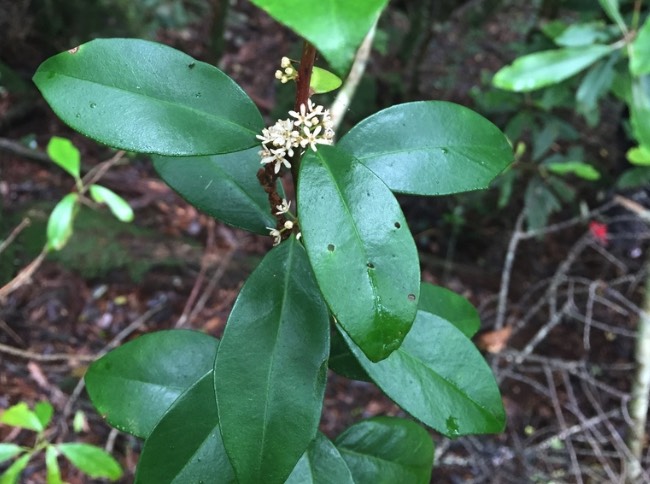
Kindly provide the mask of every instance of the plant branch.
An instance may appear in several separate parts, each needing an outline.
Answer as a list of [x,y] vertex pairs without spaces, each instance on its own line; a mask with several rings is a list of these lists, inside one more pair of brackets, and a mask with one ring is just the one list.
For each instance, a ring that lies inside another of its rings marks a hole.
[[[316,49],[312,44],[305,40],[298,72],[295,103],[294,104],[294,110],[299,112],[301,104],[307,106],[311,93],[310,83],[316,55]],[[291,171],[294,184],[297,187],[299,169],[300,165],[300,155],[298,153],[291,161]]]

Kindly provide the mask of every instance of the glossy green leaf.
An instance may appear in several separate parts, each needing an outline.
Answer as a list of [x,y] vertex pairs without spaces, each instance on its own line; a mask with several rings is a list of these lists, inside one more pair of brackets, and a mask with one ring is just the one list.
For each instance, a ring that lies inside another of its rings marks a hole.
[[361,366],[343,338],[339,331],[335,330],[330,333],[330,354],[328,362],[329,368],[340,375],[350,379],[371,382],[370,378]]
[[339,452],[326,436],[318,432],[315,438],[298,462],[285,484],[355,484],[349,469]]
[[163,415],[181,394],[207,373],[211,372],[218,344],[218,340],[200,332],[181,330],[170,330],[144,335],[113,350],[92,364],[85,376],[86,385],[93,404],[112,426],[139,437],[146,438]]
[[137,467],[136,483],[146,484],[153,483],[157,484],[213,483],[228,484],[236,482],[233,469],[226,455],[219,429],[219,422],[214,387],[214,379],[212,369],[177,399],[156,426],[147,439]]
[[0,443],[0,463],[4,462],[26,451],[23,447],[12,443]]
[[338,147],[349,152],[357,158],[395,192],[424,195],[441,195],[487,188],[491,180],[513,161],[512,149],[503,133],[493,124],[472,110],[456,104],[442,101],[424,101],[397,105],[381,111],[362,121],[348,132],[338,143]]
[[631,122],[634,135],[639,143],[650,147],[650,74],[644,76],[633,79],[631,88],[632,96],[632,102],[630,106],[631,118]]
[[123,472],[118,462],[109,454],[99,447],[83,443],[64,443],[56,445],[56,449],[62,454],[77,468],[89,476],[95,478],[107,478],[114,481],[120,478]]
[[26,454],[21,457],[14,462],[0,477],[0,484],[16,484],[20,475],[27,465],[31,457],[31,454]]
[[74,219],[77,208],[78,194],[74,193],[69,193],[60,200],[52,211],[48,220],[47,231],[47,244],[49,250],[60,250],[66,245],[73,232]]
[[408,420],[390,417],[377,417],[362,421],[350,427],[336,439],[335,444],[350,469],[355,483],[390,484],[429,484],[431,476],[434,453],[434,445],[428,433],[416,423]]
[[650,166],[650,148],[642,145],[637,147],[631,148],[626,154],[628,161],[633,164],[640,166]]
[[421,285],[418,309],[432,314],[450,322],[455,326],[470,339],[480,328],[480,318],[477,310],[467,299],[456,293],[450,290],[440,286],[436,286],[428,283],[422,283]]
[[43,428],[46,428],[50,422],[53,414],[54,409],[50,403],[46,401],[40,401],[35,404],[34,408],[34,412],[41,423]]
[[625,24],[621,14],[619,4],[619,0],[599,0],[601,6],[609,18],[617,24],[621,30],[624,30]]
[[302,37],[310,41],[323,55],[336,72],[340,74],[345,74],[351,65],[357,49],[389,0],[356,0],[352,3],[348,0],[321,0],[314,2],[306,2],[302,0],[250,0],[256,5],[264,10],[279,22],[285,25]]
[[205,155],[242,150],[258,144],[255,135],[264,127],[261,115],[251,100],[235,82],[218,69],[165,45],[137,39],[97,39],[50,58],[39,67],[33,80],[56,114],[72,128],[93,139],[113,147],[139,152],[176,156]]
[[310,88],[316,94],[320,94],[330,92],[339,88],[342,84],[342,80],[334,74],[324,69],[317,67],[313,67],[312,76],[310,80]]
[[229,317],[215,361],[215,386],[223,441],[239,482],[243,484],[284,482],[311,441],[316,435],[324,394],[329,346],[329,325],[327,308],[321,296],[305,252],[301,244],[292,237],[268,253],[244,285]]
[[635,76],[650,74],[650,17],[649,15],[637,33],[637,35],[632,45],[632,54],[630,58],[630,71]]
[[443,434],[452,437],[470,434],[497,433],[502,431],[505,424],[505,414],[497,385],[489,367],[476,347],[464,334],[448,321],[420,310],[414,324],[400,348],[385,360],[375,363],[370,362],[350,339],[344,335],[354,354],[373,381],[398,405],[419,420]]
[[650,167],[644,167],[636,167],[625,171],[617,181],[615,185],[617,188],[624,189],[634,188],[646,186],[650,183]]
[[57,456],[58,458],[58,453],[56,447],[52,445],[47,447],[45,454],[45,458],[47,475],[47,484],[64,484],[63,480],[62,480],[59,466]]
[[276,222],[269,209],[268,198],[255,175],[260,168],[259,148],[253,148],[245,151],[207,157],[191,157],[187,158],[167,157],[153,157],[153,164],[160,177],[186,200],[200,210],[221,221],[256,233],[268,235],[267,226],[274,227]]
[[577,111],[584,115],[588,115],[592,111],[597,109],[598,100],[609,90],[614,78],[614,68],[619,56],[613,55],[606,59],[592,66],[584,77],[576,93]]
[[96,203],[105,203],[117,219],[123,222],[131,222],[134,217],[133,211],[128,202],[111,190],[100,185],[93,184],[89,188],[91,196]]
[[342,327],[374,362],[385,358],[398,347],[411,326],[416,313],[420,282],[419,262],[416,247],[398,203],[388,188],[380,179],[348,153],[331,146],[320,146],[317,152],[310,151],[303,157],[297,194],[303,240],[321,290],[331,310]]
[[587,46],[591,44],[608,42],[612,36],[603,22],[591,22],[589,23],[579,23],[570,25],[552,40],[559,46],[566,47],[572,47]]
[[564,162],[549,163],[544,165],[550,172],[561,175],[572,174],[583,179],[593,181],[600,179],[600,173],[593,166],[583,162],[577,161],[562,161]]
[[80,154],[78,150],[69,139],[53,136],[48,143],[46,150],[49,157],[58,165],[76,179],[79,179],[80,175]]
[[499,88],[519,92],[531,91],[563,81],[585,69],[606,55],[612,52],[613,48],[609,46],[599,45],[574,47],[545,51],[526,55],[515,60],[514,63],[499,70],[493,78],[493,84]]
[[15,427],[41,432],[45,428],[36,414],[31,410],[25,402],[21,402],[5,410],[0,417],[0,424],[3,424]]

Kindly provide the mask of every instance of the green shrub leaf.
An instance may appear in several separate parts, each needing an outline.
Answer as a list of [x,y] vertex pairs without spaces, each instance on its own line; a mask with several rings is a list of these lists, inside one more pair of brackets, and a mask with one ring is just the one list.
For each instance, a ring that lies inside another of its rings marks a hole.
[[613,21],[620,27],[624,26],[625,24],[621,14],[619,4],[619,0],[599,0],[601,6],[609,18]]
[[23,447],[12,443],[0,443],[0,463],[8,460],[26,451]]
[[330,92],[339,88],[342,84],[342,80],[334,74],[322,68],[314,67],[312,72],[312,76],[310,80],[310,87],[314,92],[316,94],[320,94]]
[[134,217],[133,211],[128,202],[111,190],[100,185],[90,185],[89,189],[92,198],[98,203],[105,203],[117,219],[123,222],[131,222]]
[[329,306],[339,323],[372,361],[384,359],[399,346],[411,326],[417,310],[417,300],[420,290],[420,272],[416,247],[398,203],[386,185],[367,168],[346,152],[330,146],[320,146],[317,152],[309,151],[302,160],[297,196],[300,209],[300,223],[306,249],[321,290]]
[[0,484],[16,484],[20,475],[27,465],[31,457],[31,454],[26,454],[21,457],[14,462],[0,477]]
[[635,39],[632,45],[633,53],[630,59],[630,71],[635,76],[650,74],[650,16],[648,16],[639,30]]
[[501,69],[494,76],[493,83],[496,87],[507,90],[519,92],[531,91],[563,81],[585,69],[612,51],[613,47],[601,45],[593,45],[589,46],[573,47],[546,51],[526,55],[515,60],[512,64]]
[[60,468],[58,462],[58,452],[55,446],[51,445],[47,447],[45,454],[46,469],[47,475],[47,484],[65,484],[61,477]]
[[558,46],[567,47],[572,47],[587,46],[591,44],[607,42],[611,39],[612,35],[603,22],[592,22],[588,23],[582,23],[570,25],[559,35],[553,39]]
[[564,161],[562,162],[558,162],[548,163],[544,165],[550,172],[561,175],[572,174],[580,178],[587,180],[594,181],[600,179],[600,174],[593,166],[583,162],[577,161]]
[[292,237],[268,253],[243,287],[228,320],[215,362],[215,384],[223,441],[240,484],[284,482],[316,434],[324,393],[329,347],[329,328],[328,313],[302,245]]
[[41,423],[43,428],[46,428],[50,422],[53,414],[54,409],[50,403],[46,401],[42,401],[36,403],[34,407],[34,412]]
[[314,2],[306,2],[302,0],[251,0],[254,4],[263,9],[279,22],[285,25],[312,43],[323,55],[337,73],[345,74],[351,65],[358,47],[389,0],[356,0],[352,2],[348,0],[321,0]]
[[207,373],[211,372],[219,340],[202,333],[184,330],[170,330],[144,335],[110,352],[92,364],[85,377],[88,392],[96,408],[108,421],[114,427],[139,437],[146,438],[163,415],[181,394]]
[[41,432],[45,428],[36,413],[29,409],[28,405],[25,402],[21,402],[5,410],[0,417],[0,424]]
[[67,243],[73,232],[74,217],[76,212],[78,197],[77,193],[69,193],[60,200],[55,207],[49,217],[47,227],[47,244],[49,250],[61,250]]
[[211,370],[199,380],[177,399],[153,430],[145,442],[144,448],[139,461],[135,482],[145,484],[153,483],[160,484],[172,483],[177,484],[208,482],[228,484],[236,482],[233,470],[225,451],[219,429],[219,421],[215,396],[213,371]]
[[257,143],[255,136],[263,127],[261,115],[248,96],[227,76],[216,68],[169,47],[148,41],[132,39],[97,39],[50,58],[38,68],[33,80],[56,114],[72,128],[93,139],[111,146],[131,151],[177,156],[215,154],[247,149]]
[[267,226],[275,226],[275,220],[270,213],[268,199],[255,174],[260,168],[259,147],[243,151],[207,157],[192,157],[186,158],[153,156],[153,164],[160,177],[186,200],[200,210],[215,218],[231,225],[261,234],[268,235]]
[[354,355],[338,330],[333,330],[330,335],[330,354],[328,362],[329,368],[340,375],[350,379],[370,382],[371,380]]
[[480,318],[477,310],[467,299],[456,293],[450,290],[440,286],[436,286],[428,283],[422,283],[421,285],[418,309],[432,314],[450,322],[455,326],[470,339],[480,328]]
[[414,417],[443,434],[452,437],[470,434],[497,433],[502,431],[505,424],[505,415],[498,388],[490,369],[480,353],[471,341],[450,322],[423,311],[419,311],[416,320],[401,347],[385,360],[375,363],[370,362],[350,339],[344,335],[354,354],[373,381],[395,402]]
[[650,148],[642,145],[637,147],[632,148],[625,154],[629,162],[635,165],[642,166],[650,166]]
[[512,149],[503,133],[493,124],[472,110],[456,104],[440,101],[426,101],[401,104],[381,111],[369,117],[350,130],[340,141],[338,146],[352,154],[377,175],[392,190],[396,192],[423,195],[441,195],[487,188],[491,180],[513,161]]
[[79,179],[80,175],[80,154],[78,150],[69,139],[53,136],[48,143],[46,150],[49,157],[59,166],[71,175],[76,179]]
[[650,74],[638,78],[634,78],[632,84],[632,103],[630,104],[631,120],[634,135],[639,143],[643,145],[650,146]]
[[390,417],[376,417],[371,419],[362,421],[350,427],[336,439],[335,444],[348,466],[356,483],[395,484],[429,484],[433,463],[434,445],[428,433],[416,423],[408,420]]
[[307,450],[300,459],[285,484],[355,484],[349,469],[339,452],[329,439],[321,433],[319,431]]
[[113,481],[119,479],[122,475],[122,470],[118,462],[109,454],[102,449],[95,446],[83,443],[64,443],[56,445],[56,449],[62,454],[77,468],[89,476],[95,478],[107,478]]

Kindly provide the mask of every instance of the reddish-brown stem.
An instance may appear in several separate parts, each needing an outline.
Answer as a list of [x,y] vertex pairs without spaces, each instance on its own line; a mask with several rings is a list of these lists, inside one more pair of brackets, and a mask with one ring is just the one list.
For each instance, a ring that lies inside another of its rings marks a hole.
[[[305,40],[303,48],[301,59],[298,72],[295,103],[294,104],[294,110],[299,112],[301,104],[307,106],[311,93],[310,86],[312,73],[316,55],[316,48],[310,43]],[[291,169],[294,185],[297,186],[298,176],[300,164],[300,155],[298,153],[291,162],[292,167]]]

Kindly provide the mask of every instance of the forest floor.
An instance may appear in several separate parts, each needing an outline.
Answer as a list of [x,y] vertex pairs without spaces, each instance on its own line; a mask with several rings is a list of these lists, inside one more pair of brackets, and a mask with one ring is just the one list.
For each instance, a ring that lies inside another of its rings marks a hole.
[[[521,196],[513,198],[505,210],[485,212],[468,205],[464,212],[464,225],[458,231],[447,221],[460,200],[401,199],[420,251],[423,280],[454,289],[476,305],[481,315],[482,329],[474,340],[492,366],[502,391],[509,422],[503,435],[448,439],[432,433],[437,445],[433,482],[618,482],[625,471],[628,406],[634,365],[635,331],[647,273],[644,262],[650,230],[607,195],[603,197],[588,195],[590,210],[558,212],[547,229],[532,234],[521,226]],[[137,213],[133,226],[113,222],[107,214],[82,212],[68,248],[47,258],[0,303],[0,409],[21,402],[51,401],[56,411],[50,436],[57,441],[84,441],[108,448],[127,470],[123,482],[131,482],[142,443],[137,439],[110,429],[95,412],[83,388],[83,374],[92,359],[115,346],[152,331],[171,328],[189,328],[220,336],[242,283],[271,245],[271,240],[216,223],[181,199],[157,177],[147,158],[131,157],[109,170],[102,183],[125,197]],[[46,218],[55,203],[72,188],[68,176],[38,154],[52,135],[69,137],[81,151],[83,169],[90,169],[114,154],[64,126],[42,102],[31,95],[6,93],[0,97],[0,140],[15,143],[0,151],[1,239],[20,226],[16,240],[0,253],[0,287],[26,267],[43,247]],[[463,41],[463,24],[453,19],[425,40],[417,79],[403,80],[401,92],[395,79],[407,66],[392,55],[390,46],[371,60],[368,75],[376,81],[352,108],[350,118],[360,118],[399,99],[445,99],[472,106],[469,93],[485,69],[493,71],[509,60],[493,47],[514,38],[496,14],[481,24],[482,39],[470,49]],[[226,49],[219,66],[243,86],[270,121],[293,94],[270,80],[282,55],[297,52],[295,37],[250,5],[236,2],[228,25]],[[405,414],[372,384],[349,380],[330,372],[320,429],[331,438],[362,417]],[[198,22],[181,29],[160,29],[156,37],[198,58],[206,58],[206,23]],[[385,32],[404,37],[409,28],[407,17],[396,10],[387,14]],[[30,445],[33,434],[0,427],[0,440]],[[24,474],[24,484],[44,482],[44,462],[35,459]],[[602,139],[613,157],[621,157],[614,126],[604,126]],[[45,56],[38,54],[14,67],[24,74],[35,68]],[[72,469],[64,468],[64,477],[70,484],[92,482]],[[81,411],[87,423],[81,433],[73,433],[71,421]],[[610,227],[605,240],[590,223],[596,221]],[[31,149],[26,156],[15,151],[19,143]],[[644,465],[650,468],[650,450],[646,449]],[[628,199],[645,195],[626,192]]]

